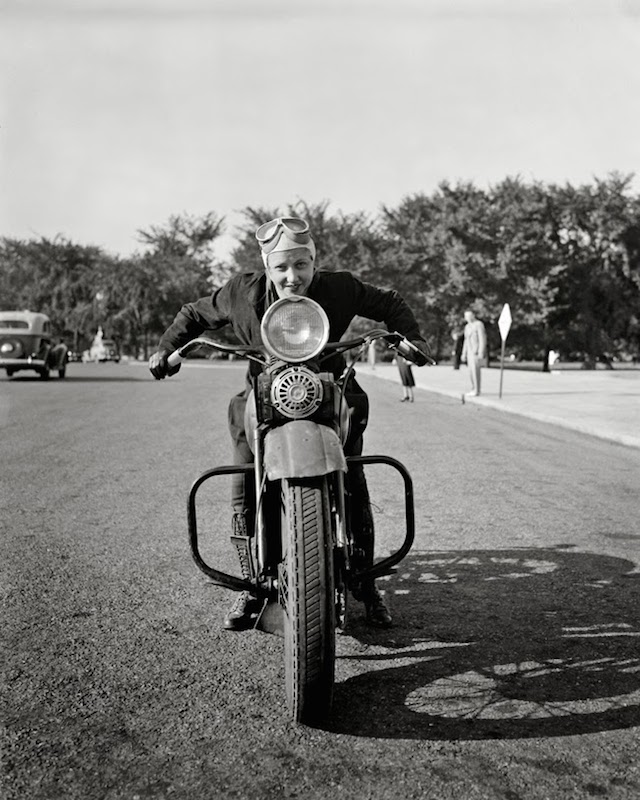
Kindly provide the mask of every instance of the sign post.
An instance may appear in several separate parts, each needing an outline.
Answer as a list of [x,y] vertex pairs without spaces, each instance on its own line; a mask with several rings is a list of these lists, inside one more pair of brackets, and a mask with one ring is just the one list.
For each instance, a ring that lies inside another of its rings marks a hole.
[[505,303],[501,312],[498,323],[502,341],[501,350],[500,384],[499,385],[499,398],[503,397],[502,396],[503,377],[504,365],[505,347],[506,341],[512,322],[512,317],[509,304]]

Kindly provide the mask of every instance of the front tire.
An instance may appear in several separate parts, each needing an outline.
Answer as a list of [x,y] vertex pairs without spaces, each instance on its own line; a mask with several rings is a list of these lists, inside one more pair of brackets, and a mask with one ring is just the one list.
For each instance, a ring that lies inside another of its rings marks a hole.
[[293,721],[309,725],[315,724],[328,714],[331,705],[335,670],[335,640],[333,550],[328,488],[326,476],[296,481],[289,479],[282,480],[282,561],[280,567],[281,598],[285,613],[285,679],[288,708]]

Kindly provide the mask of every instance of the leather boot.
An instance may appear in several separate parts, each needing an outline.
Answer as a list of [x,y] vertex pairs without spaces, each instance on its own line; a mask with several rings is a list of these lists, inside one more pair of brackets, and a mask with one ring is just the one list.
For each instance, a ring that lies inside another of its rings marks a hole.
[[253,597],[247,590],[239,593],[233,605],[228,612],[224,620],[224,629],[234,631],[243,631],[253,627],[261,608],[257,598]]
[[[240,631],[245,630],[253,626],[261,608],[260,602],[249,591],[243,591],[237,596],[233,605],[225,617],[224,626],[225,630]],[[236,548],[242,576],[245,580],[254,580],[255,572],[251,555],[250,540],[247,529],[246,516],[245,512],[234,512],[232,519],[232,529],[231,542]]]
[[[350,496],[352,530],[356,547],[356,556],[355,560],[356,568],[360,567],[365,568],[371,566],[374,560],[374,524],[367,484],[362,467],[356,467],[349,475],[348,489]],[[382,595],[376,586],[374,579],[367,579],[358,587],[354,587],[353,595],[355,599],[363,602],[365,606],[367,624],[379,628],[388,628],[392,626],[392,618]]]
[[366,612],[366,620],[367,624],[373,627],[384,628],[390,628],[393,624],[393,620],[382,595],[373,580],[364,584],[362,588],[362,599],[364,603]]

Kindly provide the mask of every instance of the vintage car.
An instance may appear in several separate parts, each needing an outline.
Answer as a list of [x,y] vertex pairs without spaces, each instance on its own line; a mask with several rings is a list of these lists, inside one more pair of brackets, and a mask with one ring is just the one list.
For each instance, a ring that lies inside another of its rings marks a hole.
[[83,351],[81,359],[84,362],[99,362],[114,361],[119,364],[120,358],[120,354],[118,346],[114,339],[104,339],[102,327],[99,327],[97,334],[89,350]]
[[119,363],[120,357],[118,347],[115,340],[110,339],[102,339],[102,348],[96,359],[101,362],[112,361]]
[[62,342],[55,342],[52,335],[50,319],[44,314],[27,311],[0,311],[0,367],[5,369],[8,377],[21,370],[34,370],[44,380],[48,379],[51,371],[57,371],[60,378],[65,378],[68,356],[68,347]]

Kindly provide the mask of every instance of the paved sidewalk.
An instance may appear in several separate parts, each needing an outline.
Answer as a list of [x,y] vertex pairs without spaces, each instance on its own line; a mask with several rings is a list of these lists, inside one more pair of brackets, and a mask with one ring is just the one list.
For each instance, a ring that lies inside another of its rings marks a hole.
[[[502,397],[499,396],[500,380],[500,367],[482,369],[482,395],[478,397],[464,397],[465,393],[471,389],[467,367],[463,364],[458,372],[449,365],[413,369],[417,388],[449,396],[465,403],[492,408],[564,427],[629,446],[640,447],[640,370],[561,370],[548,373],[510,369],[505,369],[503,373]],[[401,397],[401,386],[397,366],[390,364],[377,364],[374,369],[365,364],[359,364],[355,370],[361,375],[370,375],[396,382]]]

